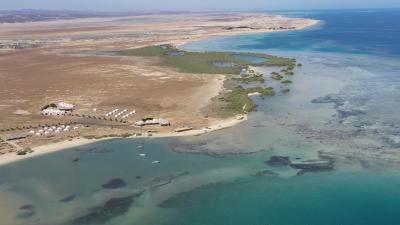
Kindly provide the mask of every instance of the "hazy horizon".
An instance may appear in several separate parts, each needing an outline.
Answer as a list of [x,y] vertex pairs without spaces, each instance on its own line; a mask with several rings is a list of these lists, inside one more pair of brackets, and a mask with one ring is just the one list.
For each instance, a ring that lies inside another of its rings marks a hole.
[[38,10],[62,10],[85,11],[120,12],[149,11],[190,11],[194,12],[201,11],[272,11],[295,10],[341,9],[362,9],[385,8],[400,8],[400,1],[396,0],[357,0],[353,1],[335,0],[304,0],[300,1],[296,0],[273,0],[268,2],[261,0],[239,1],[241,0],[221,0],[217,2],[206,0],[200,2],[195,0],[171,0],[167,2],[160,0],[137,0],[133,1],[125,0],[116,0],[112,1],[104,0],[89,0],[83,1],[77,0],[61,1],[43,0],[39,2],[30,0],[14,0],[11,2],[2,3],[0,10],[21,10],[25,9]]

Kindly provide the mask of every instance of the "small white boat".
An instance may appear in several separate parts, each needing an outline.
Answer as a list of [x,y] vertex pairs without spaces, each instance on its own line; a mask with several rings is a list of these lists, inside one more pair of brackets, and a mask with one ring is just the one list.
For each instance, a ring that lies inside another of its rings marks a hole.
[[138,149],[142,149],[144,147],[142,145],[138,145],[137,147]]
[[140,154],[139,155],[139,156],[144,157],[148,156],[147,155],[143,153],[142,153]]
[[160,161],[153,161],[152,164],[156,164],[160,163]]

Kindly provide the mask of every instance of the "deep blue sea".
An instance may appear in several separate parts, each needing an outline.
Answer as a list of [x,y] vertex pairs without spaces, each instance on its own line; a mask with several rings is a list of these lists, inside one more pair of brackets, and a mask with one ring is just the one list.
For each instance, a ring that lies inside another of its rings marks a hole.
[[292,32],[275,34],[271,36],[260,39],[258,43],[248,45],[244,44],[239,46],[240,48],[257,49],[264,48],[286,50],[301,50],[323,52],[359,53],[366,54],[388,56],[400,56],[400,24],[395,21],[400,21],[400,10],[351,10],[347,11],[325,11],[306,13],[285,13],[289,16],[296,16],[314,18],[323,21],[320,26],[299,32]]
[[273,50],[304,51],[327,52],[356,53],[395,57],[400,56],[400,23],[400,9],[384,10],[338,10],[277,12],[277,14],[293,17],[311,18],[321,20],[321,24],[314,27],[299,31],[280,32],[280,33],[248,35],[219,38],[212,42],[206,40],[202,42],[212,45],[207,46],[196,43],[189,44],[184,47],[189,48],[197,48],[197,50],[215,50],[216,46],[220,50]]
[[[179,138],[107,141],[63,151],[0,167],[0,221],[8,225],[18,224],[119,225],[152,225],[156,224],[177,225],[400,225],[400,44],[400,10],[334,10],[328,11],[294,11],[276,13],[294,17],[307,17],[321,20],[320,25],[299,31],[244,35],[211,39],[187,44],[181,48],[198,51],[219,51],[264,52],[296,58],[303,66],[296,69],[291,84],[276,83],[267,75],[278,68],[256,68],[265,75],[265,86],[272,86],[276,89],[290,88],[291,92],[264,99],[254,97],[259,109],[249,114],[249,120],[232,128],[200,136]],[[288,156],[293,160],[318,159],[321,153],[335,157],[336,161],[334,171],[297,175],[298,170],[286,166],[274,167],[263,163],[272,155]],[[220,157],[200,154],[188,154],[178,153],[173,150],[218,152],[227,149],[250,153]],[[123,179],[126,185],[115,189],[106,189],[101,186],[113,179]],[[258,176],[265,169],[277,176]],[[26,204],[34,206],[28,210],[19,208]],[[78,165],[70,160],[76,157],[80,159]],[[147,153],[147,158],[141,158],[138,153]],[[161,160],[159,165],[150,164],[154,160]],[[137,192],[140,196],[132,197]],[[145,148],[138,149],[139,144]]]

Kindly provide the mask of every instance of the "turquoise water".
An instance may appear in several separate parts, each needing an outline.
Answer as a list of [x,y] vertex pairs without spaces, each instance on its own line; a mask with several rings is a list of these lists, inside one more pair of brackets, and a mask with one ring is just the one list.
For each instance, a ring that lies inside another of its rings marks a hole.
[[318,19],[321,20],[321,24],[317,26],[300,31],[279,32],[267,34],[256,34],[237,36],[233,36],[222,38],[216,38],[211,42],[206,40],[194,43],[187,44],[184,48],[195,50],[235,50],[244,51],[274,50],[295,51],[320,52],[330,53],[332,52],[341,53],[379,55],[380,56],[395,57],[400,57],[400,43],[398,42],[400,35],[400,25],[394,21],[400,21],[400,9],[390,9],[382,10],[370,9],[368,10],[339,10],[278,12],[278,14],[283,14],[288,16]]
[[400,187],[400,179],[393,179],[393,175],[363,172],[357,173],[341,173],[337,172],[329,174],[318,174],[310,176],[298,177],[290,179],[268,178],[245,178],[232,183],[217,185],[211,185],[200,189],[193,193],[182,194],[177,200],[172,200],[165,206],[178,209],[181,213],[167,225],[176,225],[193,224],[199,225],[204,224],[216,225],[225,224],[238,225],[242,224],[263,225],[267,224],[274,225],[294,225],[298,224],[317,225],[335,225],[346,224],[357,225],[398,224],[400,203],[398,197],[398,191]]
[[[265,99],[254,97],[259,109],[249,115],[249,120],[232,128],[200,136],[180,138],[106,141],[59,152],[0,167],[0,224],[30,224],[53,225],[62,224],[151,225],[155,224],[176,225],[217,225],[221,224],[244,225],[399,225],[400,181],[398,165],[400,158],[400,119],[397,114],[400,110],[400,66],[397,52],[398,27],[396,18],[399,14],[390,10],[366,12],[354,11],[329,11],[297,12],[290,15],[314,17],[325,20],[320,26],[301,31],[228,37],[187,44],[184,48],[194,50],[217,50],[271,53],[295,58],[304,66],[295,70],[296,75],[290,78],[294,83],[284,86],[291,89],[289,94],[281,94]],[[335,171],[296,175],[299,171],[287,166],[269,166],[263,162],[275,155],[288,156],[293,160],[318,159],[321,152],[336,158]],[[282,85],[271,80],[265,75],[266,85],[279,89]],[[256,68],[266,75],[278,68]],[[222,152],[241,152],[249,154],[217,155]],[[147,153],[147,158],[140,157],[140,153]],[[160,164],[151,164],[155,160],[160,160]],[[72,162],[78,156],[79,162]],[[256,175],[269,170],[263,175]]]
[[215,61],[217,62],[213,62],[212,64],[217,67],[226,68],[234,67],[238,65],[237,64],[233,62],[221,61]]

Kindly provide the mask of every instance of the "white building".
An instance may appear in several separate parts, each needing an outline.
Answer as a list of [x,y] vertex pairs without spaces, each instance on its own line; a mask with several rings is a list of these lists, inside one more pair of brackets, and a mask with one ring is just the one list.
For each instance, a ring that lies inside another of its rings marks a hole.
[[163,119],[159,118],[161,119],[154,119],[143,121],[142,120],[140,121],[135,122],[136,127],[137,126],[154,125],[169,126],[170,124],[171,123],[167,120]]
[[63,102],[60,102],[56,104],[57,108],[57,109],[66,111],[70,111],[74,110],[74,105],[72,104],[67,103]]

